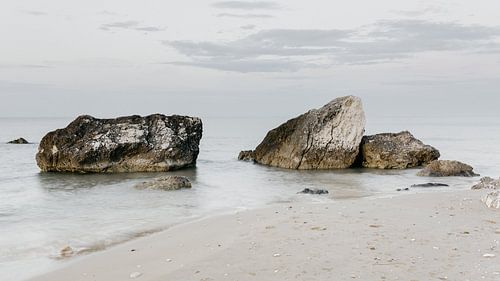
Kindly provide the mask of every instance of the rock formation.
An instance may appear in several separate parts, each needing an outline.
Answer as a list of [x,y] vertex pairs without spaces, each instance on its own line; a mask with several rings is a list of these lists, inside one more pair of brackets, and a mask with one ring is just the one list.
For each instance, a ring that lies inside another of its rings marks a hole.
[[482,197],[482,201],[488,208],[499,209],[500,209],[500,191],[496,191],[489,193]]
[[291,169],[323,169],[348,168],[354,163],[359,151],[359,147],[364,131],[365,117],[361,101],[358,97],[347,96],[336,99],[319,109],[314,109],[293,119],[270,131],[253,152],[247,152],[240,154],[240,158],[249,159],[253,158],[255,162],[266,165]]
[[202,136],[202,123],[199,118],[180,116],[166,116],[158,114],[143,117],[135,115],[113,119],[99,119],[89,116],[81,116],[69,124],[66,128],[53,131],[44,136],[40,143],[38,152],[36,156],[37,163],[42,171],[61,172],[152,172],[167,171],[194,166],[199,152],[199,143]]
[[25,139],[21,137],[21,138],[16,139],[8,142],[10,144],[28,144],[29,142]]
[[181,176],[164,176],[166,177],[161,177],[151,181],[141,183],[136,185],[135,188],[140,189],[145,189],[164,190],[168,191],[173,190],[177,190],[183,188],[191,188],[191,183],[187,177]]
[[241,151],[238,156],[238,160],[245,161],[253,161],[255,160],[253,151],[249,150],[250,151]]
[[490,177],[485,177],[481,178],[479,183],[473,186],[472,187],[473,190],[480,189],[500,189],[500,178],[498,179],[494,179]]
[[441,177],[454,176],[459,176],[468,177],[479,176],[473,172],[473,168],[469,165],[462,163],[458,161],[442,160],[437,160],[430,163],[416,175],[421,176]]
[[356,165],[368,168],[387,169],[403,169],[421,166],[439,158],[440,154],[438,150],[431,146],[426,145],[416,138],[408,131],[404,131],[399,133],[386,133],[369,136],[364,136],[361,142],[360,149],[360,154]]

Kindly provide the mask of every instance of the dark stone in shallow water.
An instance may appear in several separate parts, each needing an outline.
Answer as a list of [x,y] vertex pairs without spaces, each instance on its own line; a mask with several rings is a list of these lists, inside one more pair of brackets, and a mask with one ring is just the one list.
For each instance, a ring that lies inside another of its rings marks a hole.
[[26,139],[22,138],[18,138],[18,139],[7,142],[10,144],[27,144],[29,143]]
[[450,186],[448,184],[436,183],[426,183],[424,184],[415,184],[410,186],[413,187],[424,187],[422,188],[429,187],[446,187]]
[[298,193],[305,194],[327,194],[329,193],[328,190],[320,189],[312,189],[306,188],[300,192]]

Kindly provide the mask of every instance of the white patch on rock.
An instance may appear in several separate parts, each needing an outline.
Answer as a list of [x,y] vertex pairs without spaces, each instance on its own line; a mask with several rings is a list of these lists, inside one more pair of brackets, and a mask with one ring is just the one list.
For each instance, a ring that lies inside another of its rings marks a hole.
[[52,154],[56,154],[58,151],[58,150],[57,146],[53,145],[51,150]]

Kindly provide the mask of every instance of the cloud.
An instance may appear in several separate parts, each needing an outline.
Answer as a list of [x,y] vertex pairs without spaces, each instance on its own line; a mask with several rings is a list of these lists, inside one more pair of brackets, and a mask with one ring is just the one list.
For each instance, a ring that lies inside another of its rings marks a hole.
[[[475,52],[492,53],[498,50],[499,44],[496,40],[500,35],[500,28],[477,25],[467,25],[445,22],[433,22],[421,20],[387,20],[377,22],[371,25],[361,27],[356,30],[341,30],[337,29],[323,30],[306,30],[280,29],[262,30],[237,40],[223,43],[219,42],[167,41],[162,42],[190,59],[186,62],[174,62],[178,65],[189,65],[229,71],[246,72],[252,72],[273,71],[277,72],[290,71],[311,67],[325,67],[341,64],[376,64],[399,61],[417,54],[427,52]],[[276,67],[269,66],[271,62],[277,63]]]
[[270,1],[221,1],[213,4],[212,6],[218,8],[232,9],[243,10],[263,10],[261,9],[267,10],[280,9],[280,7],[277,3]]
[[8,69],[15,68],[32,69],[38,69],[51,68],[51,66],[43,64],[0,64],[0,69]]
[[101,30],[110,31],[118,29],[124,29],[140,31],[153,32],[163,31],[165,29],[155,26],[142,26],[140,22],[131,20],[132,21],[111,22],[113,23],[102,24],[100,27]]
[[240,26],[241,29],[246,30],[251,30],[256,28],[256,26],[251,24],[247,25]]
[[274,16],[266,14],[242,14],[224,13],[221,13],[217,14],[217,17],[225,17],[240,18],[253,19],[257,18],[264,19],[269,18],[273,18]]

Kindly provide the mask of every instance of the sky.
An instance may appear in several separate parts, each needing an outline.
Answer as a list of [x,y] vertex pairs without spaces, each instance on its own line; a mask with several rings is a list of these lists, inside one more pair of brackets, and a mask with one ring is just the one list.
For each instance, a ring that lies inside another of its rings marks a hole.
[[247,1],[95,0],[78,1],[58,0],[2,0],[0,15],[0,116],[63,117],[90,114],[99,117],[110,117],[119,115],[160,113],[202,116],[291,116],[322,105],[338,96],[353,95],[362,97],[367,115],[393,116],[406,115],[499,115],[500,97],[500,0],[446,0],[418,1],[408,0],[348,1],[326,0]]

